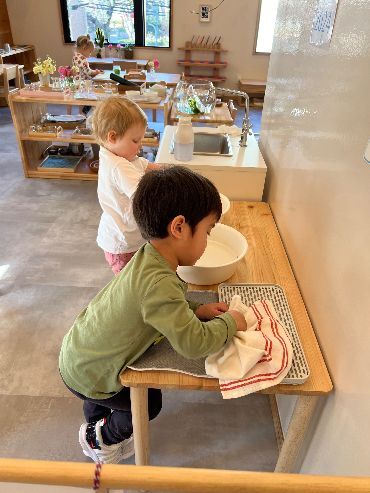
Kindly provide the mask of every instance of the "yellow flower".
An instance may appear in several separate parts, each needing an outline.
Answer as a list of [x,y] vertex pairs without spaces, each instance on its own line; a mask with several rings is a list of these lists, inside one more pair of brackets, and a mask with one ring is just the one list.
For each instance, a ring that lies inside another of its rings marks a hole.
[[42,58],[37,58],[36,62],[34,62],[33,72],[36,74],[40,74],[45,75],[54,73],[56,70],[56,62],[48,55],[45,60],[40,59]]

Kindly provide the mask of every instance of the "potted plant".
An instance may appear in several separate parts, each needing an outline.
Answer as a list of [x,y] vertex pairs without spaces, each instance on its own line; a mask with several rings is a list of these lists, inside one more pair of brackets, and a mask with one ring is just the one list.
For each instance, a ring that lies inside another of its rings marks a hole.
[[97,50],[97,58],[103,58],[105,53],[104,52],[104,45],[105,41],[108,41],[105,37],[104,31],[100,28],[97,28],[95,34],[96,34],[95,41],[98,47]]
[[131,43],[126,43],[123,45],[124,53],[124,58],[129,59],[133,59],[135,45]]

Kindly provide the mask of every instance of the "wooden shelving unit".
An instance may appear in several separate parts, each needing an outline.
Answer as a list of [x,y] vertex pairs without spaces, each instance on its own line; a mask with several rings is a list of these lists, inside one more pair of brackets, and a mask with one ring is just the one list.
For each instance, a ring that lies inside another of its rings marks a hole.
[[8,53],[0,53],[0,64],[13,64],[24,65],[24,74],[33,74],[33,65],[36,59],[34,46],[30,45],[15,47]]
[[[17,93],[15,93],[9,97],[9,104],[15,128],[23,166],[25,177],[32,178],[48,178],[96,180],[98,175],[89,166],[91,162],[97,159],[88,153],[80,162],[73,173],[59,170],[38,170],[38,167],[45,158],[43,154],[48,147],[53,144],[77,143],[92,144],[97,143],[94,139],[82,136],[77,138],[72,137],[72,130],[64,129],[62,133],[55,137],[35,136],[28,134],[30,125],[34,124],[39,122],[41,115],[48,112],[47,105],[52,104],[54,113],[56,104],[61,109],[57,114],[67,114],[67,106],[84,106],[86,105],[95,106],[99,101],[85,100],[63,100],[48,98],[39,98],[23,97]],[[160,141],[152,139],[144,139],[142,145],[150,147],[158,147]],[[168,106],[169,94],[164,103],[164,111],[168,112]],[[150,104],[142,105],[142,107],[151,109],[156,105]]]
[[[227,52],[227,50],[222,49],[220,45],[216,45],[215,47],[210,47],[192,46],[190,42],[187,42],[184,47],[177,48],[184,51],[184,59],[178,59],[177,64],[184,67],[184,77],[187,79],[204,79],[209,80],[215,83],[225,81],[226,77],[220,75],[219,71],[227,66],[227,62],[221,60],[221,54]],[[203,57],[209,55],[213,55],[212,59],[206,58],[203,59],[193,58],[197,56],[196,52],[200,53],[200,52],[204,53]],[[207,74],[196,71],[200,68],[209,70]],[[195,67],[195,71],[191,70]]]

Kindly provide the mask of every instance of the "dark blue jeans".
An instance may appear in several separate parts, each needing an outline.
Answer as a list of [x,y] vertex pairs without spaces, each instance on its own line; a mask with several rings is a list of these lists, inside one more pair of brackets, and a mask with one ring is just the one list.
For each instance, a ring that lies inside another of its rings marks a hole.
[[[72,393],[84,401],[83,406],[84,415],[87,422],[95,422],[106,417],[106,423],[102,428],[102,437],[105,444],[108,445],[118,443],[125,439],[130,437],[133,431],[132,426],[131,404],[130,397],[130,389],[126,387],[111,397],[103,400],[92,399],[77,392],[67,386]],[[162,395],[160,389],[154,389],[148,388],[148,408],[149,420],[154,419],[159,413],[162,407]]]

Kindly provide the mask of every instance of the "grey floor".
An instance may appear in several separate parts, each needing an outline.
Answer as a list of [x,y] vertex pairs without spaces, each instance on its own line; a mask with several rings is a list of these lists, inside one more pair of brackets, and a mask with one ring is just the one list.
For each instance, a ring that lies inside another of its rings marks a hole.
[[[69,393],[60,380],[57,363],[61,341],[77,314],[88,302],[112,277],[95,240],[100,211],[96,196],[96,182],[40,179],[25,179],[10,114],[7,108],[0,108],[0,386],[0,427],[2,431],[0,455],[4,457],[76,461],[89,461],[82,454],[77,437],[78,430],[83,418],[80,401]],[[164,394],[164,404],[162,414],[150,424],[152,464],[266,471],[273,471],[278,453],[267,395],[254,395],[225,402],[217,393],[171,391]],[[261,111],[257,109],[252,116],[255,131],[259,131]]]

